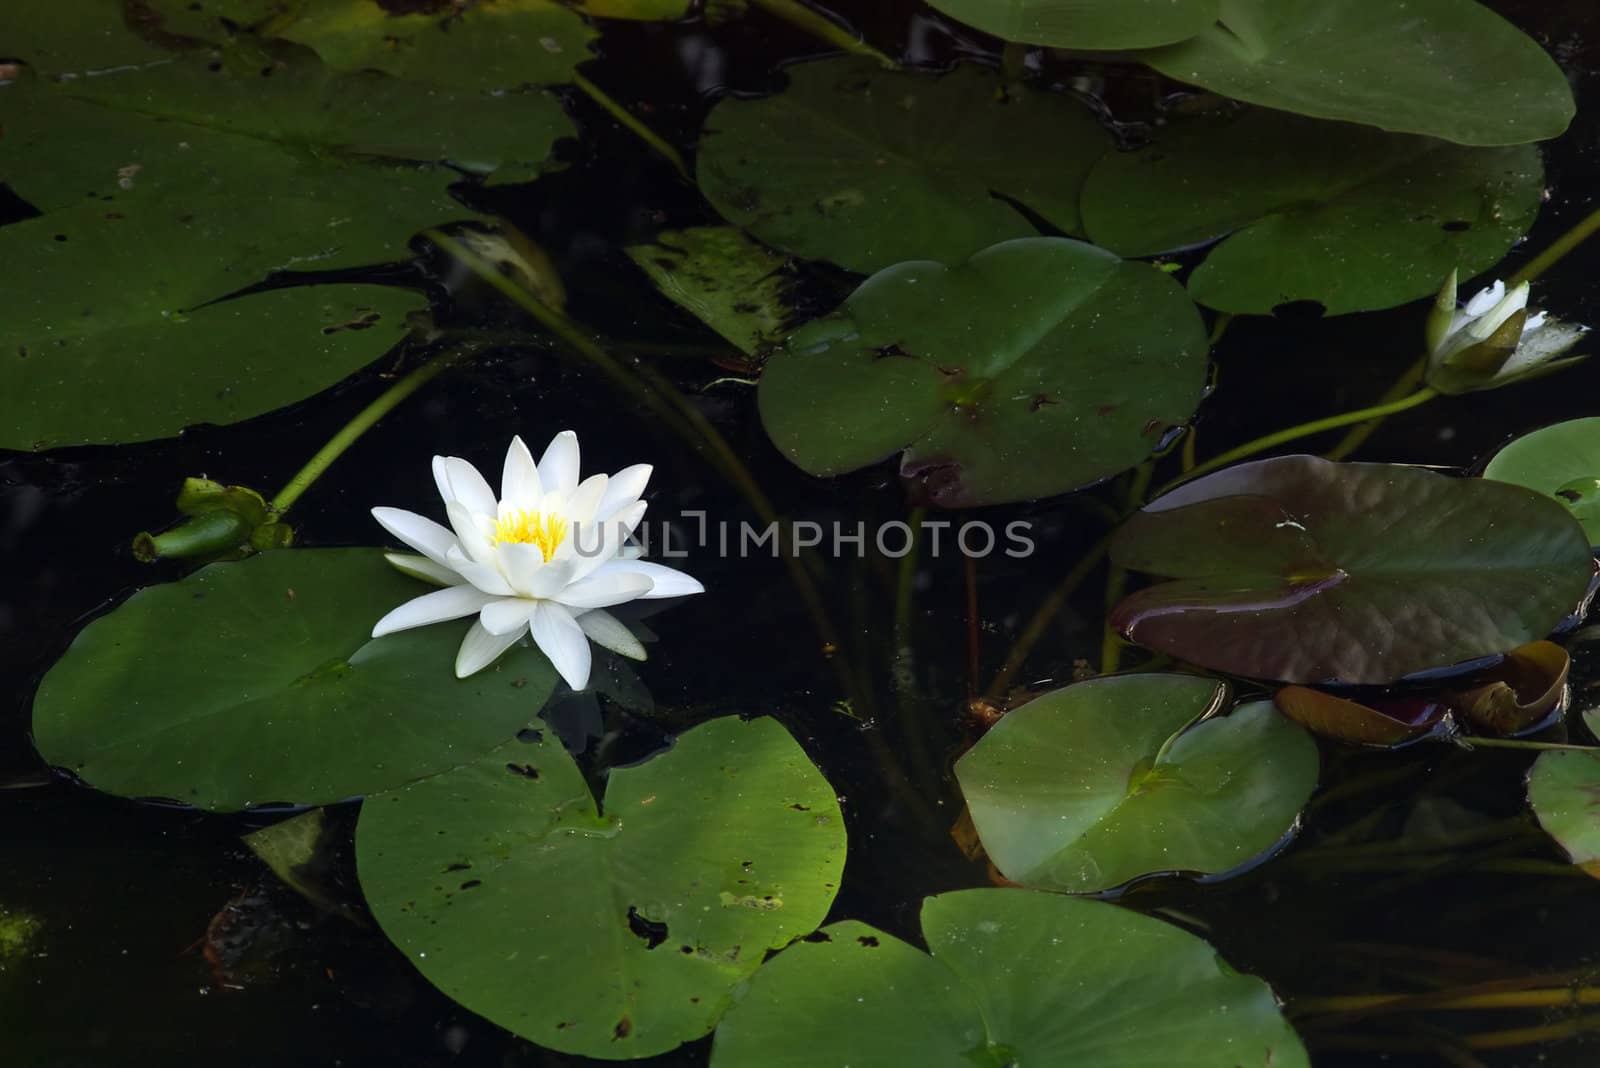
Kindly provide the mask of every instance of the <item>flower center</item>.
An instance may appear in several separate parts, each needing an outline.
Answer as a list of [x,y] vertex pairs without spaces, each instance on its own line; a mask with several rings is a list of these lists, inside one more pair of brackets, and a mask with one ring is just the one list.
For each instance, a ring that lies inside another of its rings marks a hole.
[[569,524],[565,517],[552,513],[544,513],[526,510],[519,510],[497,520],[491,540],[493,544],[510,543],[531,544],[539,548],[544,559],[547,563],[568,534]]

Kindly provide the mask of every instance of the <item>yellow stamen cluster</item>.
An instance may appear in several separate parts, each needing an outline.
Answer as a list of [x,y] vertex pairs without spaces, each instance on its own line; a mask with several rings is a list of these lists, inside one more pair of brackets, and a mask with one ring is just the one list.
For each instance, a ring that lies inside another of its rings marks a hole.
[[530,544],[537,546],[547,563],[568,534],[569,524],[565,517],[551,513],[544,513],[520,509],[497,520],[491,540],[494,544],[507,543]]

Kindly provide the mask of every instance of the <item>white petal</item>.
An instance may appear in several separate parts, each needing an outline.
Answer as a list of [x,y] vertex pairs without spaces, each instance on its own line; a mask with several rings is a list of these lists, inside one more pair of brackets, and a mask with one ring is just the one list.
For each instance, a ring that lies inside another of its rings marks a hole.
[[435,563],[443,564],[449,548],[457,543],[457,537],[447,528],[421,515],[397,508],[379,507],[372,509],[372,516],[391,534]]
[[493,517],[497,515],[497,501],[491,488],[478,470],[467,461],[454,457],[446,457],[443,461],[444,473],[447,480],[452,500],[463,506],[470,512]]
[[681,571],[648,561],[619,559],[610,562],[595,571],[593,577],[615,574],[635,574],[651,579],[652,587],[648,593],[642,595],[643,599],[658,599],[704,593],[704,586],[698,581]]
[[522,631],[526,628],[538,602],[530,599],[522,598],[505,598],[490,603],[484,607],[480,614],[479,620],[490,634],[499,635]]
[[616,516],[595,524],[581,532],[581,539],[574,537],[574,569],[571,579],[575,581],[586,577],[604,564],[612,560],[643,515],[646,507],[645,502],[637,502]]
[[432,473],[439,493],[442,500],[447,503],[455,499],[450,486],[446,465],[446,457],[436,454],[432,459]]
[[569,497],[578,485],[580,466],[578,439],[575,432],[569,430],[557,434],[550,443],[538,464],[538,471],[545,493],[558,492],[564,498]]
[[496,545],[495,549],[500,571],[520,596],[532,596],[531,591],[539,574],[547,565],[539,546],[526,543],[509,542]]
[[544,488],[539,482],[539,466],[533,462],[533,455],[518,436],[511,439],[511,447],[506,450],[506,466],[500,470],[500,510],[497,514],[504,518],[505,512],[521,510],[532,511],[539,507],[539,498],[544,495]]
[[1462,310],[1469,316],[1475,317],[1483,315],[1503,299],[1505,291],[1504,281],[1496,280],[1492,286],[1482,289],[1467,302]]
[[576,525],[589,526],[595,521],[598,507],[608,488],[609,478],[603,474],[596,474],[581,482],[565,504],[565,513],[570,522]]
[[608,574],[596,574],[567,586],[553,597],[561,603],[576,608],[603,608],[648,596],[653,584],[650,578],[636,572],[615,571]]
[[609,518],[622,509],[636,502],[642,494],[653,469],[649,464],[638,464],[622,469],[610,478],[605,494],[596,511],[596,517],[602,519]]
[[428,593],[405,603],[388,613],[374,627],[371,635],[375,638],[398,631],[463,617],[479,612],[493,597],[471,586],[458,585]]
[[1530,283],[1524,282],[1514,289],[1481,318],[1471,324],[1467,333],[1478,339],[1487,339],[1513,315],[1526,307],[1530,291]]
[[1547,312],[1541,311],[1528,317],[1525,321],[1523,331],[1523,337],[1526,338],[1528,334],[1541,328],[1547,320]]
[[487,593],[498,596],[515,596],[517,592],[505,578],[494,563],[481,563],[471,560],[458,548],[453,550],[446,564],[456,571],[461,577],[477,588]]
[[463,578],[456,571],[445,565],[437,563],[424,556],[394,553],[385,553],[385,559],[398,570],[411,577],[442,586],[452,586],[461,584]]
[[446,503],[446,513],[461,548],[469,558],[481,563],[492,562],[494,549],[477,516],[460,503],[452,501]]
[[476,620],[461,643],[455,663],[455,673],[458,678],[465,678],[490,665],[523,636],[520,630],[504,635],[492,635]]
[[594,609],[576,616],[578,625],[591,640],[605,648],[622,656],[637,660],[646,660],[646,650],[637,637],[613,615],[601,609]]
[[551,602],[541,600],[531,619],[531,631],[534,641],[545,654],[562,677],[573,690],[581,690],[588,685],[591,666],[591,653],[586,635],[567,609]]

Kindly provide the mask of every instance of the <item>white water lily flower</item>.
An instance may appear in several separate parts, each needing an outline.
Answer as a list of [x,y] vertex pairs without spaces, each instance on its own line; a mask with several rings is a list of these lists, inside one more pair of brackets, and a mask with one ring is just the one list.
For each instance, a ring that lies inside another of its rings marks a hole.
[[1426,336],[1429,347],[1428,384],[1443,393],[1458,393],[1491,388],[1557,369],[1572,360],[1555,360],[1588,332],[1588,327],[1559,321],[1542,311],[1530,313],[1527,307],[1531,286],[1525,281],[1509,290],[1499,279],[1457,308],[1457,275],[1453,271],[1440,291],[1428,320]]
[[579,481],[579,448],[576,433],[565,431],[555,436],[537,465],[520,437],[514,437],[507,453],[498,497],[475,467],[460,458],[435,456],[432,469],[451,527],[402,509],[378,507],[371,513],[386,530],[422,555],[388,554],[389,561],[401,571],[445,587],[409,601],[384,616],[374,627],[372,637],[476,614],[477,618],[460,646],[455,665],[456,676],[464,678],[488,666],[525,635],[530,635],[573,691],[587,686],[591,667],[590,640],[626,657],[645,659],[643,645],[606,608],[641,598],[664,598],[703,592],[702,584],[682,572],[638,559],[637,549],[625,543],[646,512],[641,497],[652,467],[641,464]]

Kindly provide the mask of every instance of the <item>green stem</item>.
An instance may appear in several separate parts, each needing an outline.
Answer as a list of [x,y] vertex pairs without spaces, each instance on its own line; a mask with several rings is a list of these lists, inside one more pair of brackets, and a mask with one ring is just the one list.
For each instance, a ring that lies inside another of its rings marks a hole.
[[[1423,385],[1428,359],[1424,356],[1416,360],[1389,388],[1377,403],[1380,407],[1406,398]],[[1384,419],[1383,414],[1354,425],[1324,457],[1331,460],[1342,460],[1362,445],[1378,428]]]
[[1537,751],[1570,751],[1594,753],[1600,753],[1600,747],[1555,743],[1549,743],[1519,739],[1472,736],[1458,736],[1455,740],[1457,744],[1467,749],[1490,748],[1515,749]]
[[1051,622],[1105,556],[1110,540],[1110,533],[1102,537],[1084,553],[1035,612],[1013,644],[1005,662],[985,692],[985,697],[992,701],[999,700],[1009,691],[1028,655],[1040,639]]
[[1401,399],[1296,425],[1255,439],[1211,458],[1162,486],[1152,496],[1158,497],[1179,485],[1197,477],[1279,445],[1304,437],[1400,412],[1420,405],[1438,396],[1437,392],[1426,386]]
[[872,58],[886,69],[898,69],[898,64],[891,58],[874,48],[840,25],[797,0],[751,0],[751,5],[760,8],[805,32],[837,48]]
[[1600,209],[1596,209],[1570,228],[1514,274],[1508,283],[1508,287],[1536,279],[1600,229]]
[[686,162],[678,150],[657,134],[603,90],[575,69],[571,75],[571,82],[615,119],[618,123],[631,132],[669,163],[685,181],[692,182],[692,177]]
[[352,445],[368,430],[398,405],[469,351],[478,347],[472,343],[463,343],[451,347],[405,375],[369,404],[343,427],[292,477],[269,503],[274,515],[281,517],[318,478]]

